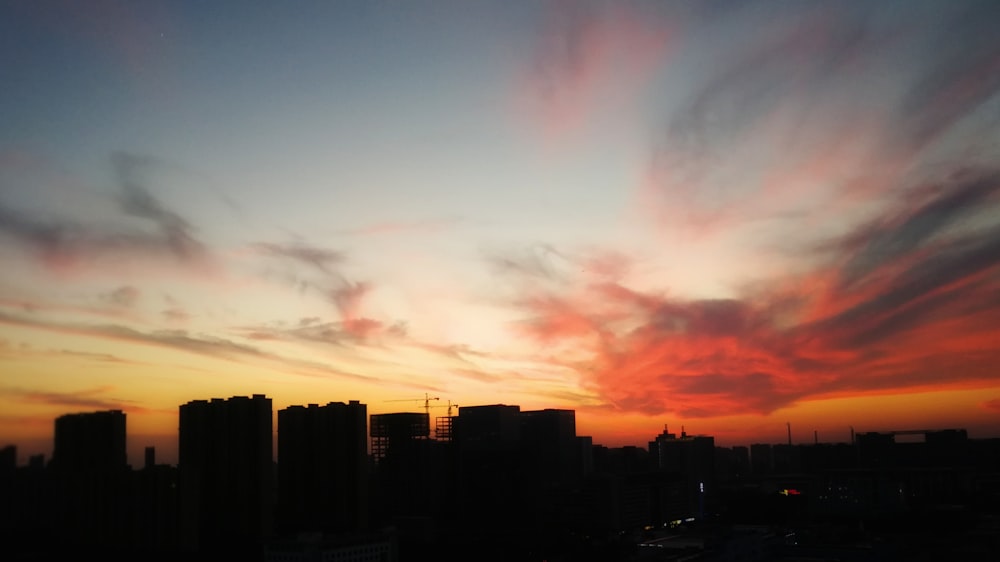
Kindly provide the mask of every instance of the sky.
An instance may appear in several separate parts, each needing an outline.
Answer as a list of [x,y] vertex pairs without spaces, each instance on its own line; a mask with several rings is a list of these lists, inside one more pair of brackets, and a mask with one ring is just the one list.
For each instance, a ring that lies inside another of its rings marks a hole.
[[0,7],[0,444],[17,444],[19,460],[51,452],[53,419],[63,413],[118,409],[127,412],[129,461],[140,464],[142,447],[155,444],[160,460],[175,461],[178,406],[191,400],[266,393],[276,411],[290,405],[361,400],[371,413],[422,411],[427,396],[431,417],[446,415],[448,405],[517,404],[523,409],[574,408],[578,432],[603,445],[644,445],[664,429],[714,436],[721,446],[784,441],[788,423],[795,442],[844,442],[855,431],[966,427],[971,437],[1000,437],[1000,33],[1000,4],[988,1],[779,2],[499,2],[474,1],[168,2],[7,0]]

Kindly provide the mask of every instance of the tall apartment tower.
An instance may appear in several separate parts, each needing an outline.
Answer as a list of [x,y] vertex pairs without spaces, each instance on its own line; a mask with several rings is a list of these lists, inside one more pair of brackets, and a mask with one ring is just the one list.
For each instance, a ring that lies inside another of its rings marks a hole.
[[567,482],[582,476],[583,468],[579,442],[576,435],[575,411],[562,409],[547,409],[535,411],[520,411],[521,431],[521,452],[525,477],[540,485],[545,485]]
[[522,475],[520,406],[496,404],[460,408],[454,427],[460,470],[457,508],[463,523],[474,522],[484,528],[505,528],[522,519],[520,512],[527,500]]
[[104,472],[110,470],[120,470],[126,468],[126,415],[119,410],[68,414],[58,417],[55,422],[53,458],[50,462],[51,468],[65,469],[77,472]]
[[129,471],[126,456],[126,416],[122,411],[113,410],[62,415],[55,420],[53,456],[49,464],[55,495],[58,499],[53,515],[66,546],[83,547],[107,547],[119,545],[125,538],[128,523],[126,494]]
[[179,540],[182,548],[189,551],[239,553],[261,552],[261,548],[272,532],[274,495],[273,489],[272,418],[271,398],[256,394],[251,397],[238,396],[227,399],[196,400],[180,406],[178,476],[180,521]]
[[687,506],[685,516],[703,517],[706,509],[706,498],[715,494],[715,452],[714,437],[697,435],[692,437],[682,430],[680,437],[667,431],[666,426],[663,432],[649,443],[649,451],[654,463],[659,469],[680,474],[685,482],[685,492]]
[[383,524],[404,516],[409,519],[426,516],[434,511],[442,495],[436,480],[444,475],[438,467],[439,450],[436,441],[430,439],[429,415],[424,412],[399,412],[370,415],[370,432],[374,465],[372,490],[374,506],[373,519]]
[[339,402],[325,405],[291,406],[278,412],[278,484],[279,530],[288,533],[307,531],[361,531],[367,526],[369,503],[367,427],[367,406],[356,400],[346,404]]

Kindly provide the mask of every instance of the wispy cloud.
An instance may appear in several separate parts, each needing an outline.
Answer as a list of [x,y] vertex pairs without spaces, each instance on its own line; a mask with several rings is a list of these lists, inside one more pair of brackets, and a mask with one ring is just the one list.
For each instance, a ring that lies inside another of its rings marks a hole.
[[[685,225],[698,234],[725,234],[752,221],[797,219],[792,224],[826,229],[848,214],[862,215],[913,185],[913,175],[928,174],[942,179],[931,165],[947,164],[947,169],[971,157],[975,166],[987,161],[978,145],[997,116],[986,108],[1000,88],[1000,45],[986,23],[1000,14],[992,3],[932,4],[904,14],[879,3],[840,3],[835,7],[818,4],[790,12],[765,2],[696,22],[701,35],[693,33],[677,54],[689,74],[673,88],[675,103],[665,109],[665,124],[655,142],[640,201],[645,210],[671,226]],[[725,33],[726,39],[703,45],[698,37]]]
[[106,386],[89,389],[83,389],[70,392],[60,392],[31,390],[14,387],[0,387],[0,393],[24,403],[38,404],[63,408],[75,408],[91,410],[120,410],[139,413],[148,411],[147,409],[131,401],[107,397],[107,395],[116,389]]
[[[363,302],[373,285],[367,281],[353,281],[340,270],[347,259],[344,253],[315,246],[299,241],[289,244],[261,243],[254,244],[253,249],[267,257],[284,261],[284,267],[280,272],[281,277],[290,281],[300,292],[307,291],[317,292],[331,304],[339,317],[336,331],[352,339],[363,339],[377,335],[387,330],[398,330],[397,326],[364,315]],[[328,329],[333,324],[327,323],[327,335],[332,338],[334,333]],[[315,331],[316,325],[309,329]],[[306,271],[300,270],[303,265]]]
[[121,219],[140,219],[138,224],[123,220],[112,223],[86,223],[74,217],[40,216],[11,208],[0,202],[0,236],[19,246],[48,267],[58,271],[105,268],[138,261],[167,259],[186,266],[203,267],[212,261],[207,246],[196,237],[194,227],[177,212],[164,205],[146,187],[146,170],[153,164],[151,159],[119,152],[112,157],[113,170],[120,187],[116,199]]
[[337,377],[377,383],[377,378],[350,372],[319,362],[288,357],[247,344],[216,336],[192,334],[185,330],[159,330],[147,332],[120,325],[109,324],[103,325],[49,321],[28,316],[0,311],[0,323],[45,330],[53,332],[75,334],[166,348],[224,360],[270,364],[293,369],[297,373],[312,376]]
[[624,104],[632,101],[640,87],[665,56],[675,31],[672,21],[658,13],[655,4],[582,2],[548,2],[544,23],[539,31],[532,63],[519,87],[519,93],[525,100],[531,116],[538,122],[546,135],[558,137],[575,131],[590,119],[603,101],[617,96],[617,101]]
[[107,293],[100,296],[100,300],[107,302],[115,306],[126,308],[130,308],[134,306],[140,297],[141,293],[139,289],[130,285],[123,285]]
[[[959,174],[927,191],[928,198],[916,205],[907,197],[900,197],[884,215],[827,245],[825,261],[803,275],[773,278],[764,289],[749,289],[741,297],[728,299],[686,299],[666,296],[666,292],[638,291],[616,282],[584,277],[565,285],[514,285],[524,292],[515,302],[527,314],[518,329],[547,348],[562,350],[562,361],[592,383],[603,398],[621,409],[652,414],[676,412],[688,417],[770,412],[802,400],[845,394],[912,391],[918,389],[980,386],[996,382],[993,366],[1000,360],[1000,305],[996,277],[1000,271],[1000,225],[996,223],[1000,178],[991,172]],[[808,242],[797,251],[814,254]]]
[[204,245],[194,237],[192,225],[176,212],[166,207],[145,188],[145,173],[153,160],[126,153],[116,153],[112,159],[117,178],[122,188],[118,200],[124,213],[153,222],[161,233],[160,243],[170,252],[184,262],[203,257],[205,250]]
[[324,273],[332,273],[334,266],[344,262],[344,256],[341,252],[309,245],[302,242],[295,242],[288,244],[283,244],[259,242],[253,245],[253,248],[267,256],[285,259],[305,265]]

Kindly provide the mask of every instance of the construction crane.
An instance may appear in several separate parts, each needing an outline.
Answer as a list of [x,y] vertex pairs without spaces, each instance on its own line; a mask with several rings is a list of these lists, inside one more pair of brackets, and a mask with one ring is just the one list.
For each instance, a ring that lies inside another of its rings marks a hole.
[[447,417],[437,417],[435,420],[435,438],[439,440],[450,441],[453,439],[453,422],[454,418],[453,413],[453,408],[458,408],[459,404],[453,404],[449,399],[447,406],[443,405],[436,405],[431,407],[447,407]]
[[422,398],[400,399],[391,400],[387,400],[387,402],[396,402],[407,401],[405,402],[423,401],[425,411],[429,417],[430,401],[435,400],[440,400],[440,397],[430,397],[428,392],[424,394],[426,395]]
[[425,404],[425,408],[447,408],[447,417],[453,417],[453,409],[460,407],[458,404],[455,404],[448,400],[447,405],[442,404],[434,405],[429,405]]

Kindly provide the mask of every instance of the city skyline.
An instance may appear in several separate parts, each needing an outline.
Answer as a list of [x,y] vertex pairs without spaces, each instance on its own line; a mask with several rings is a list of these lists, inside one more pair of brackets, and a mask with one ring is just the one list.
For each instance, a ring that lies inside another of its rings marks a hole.
[[[845,434],[820,435],[818,430],[811,430],[806,439],[800,431],[793,432],[790,422],[785,422],[781,439],[762,436],[751,436],[744,442],[718,442],[715,436],[694,428],[666,423],[633,442],[610,443],[594,440],[592,436],[576,431],[576,412],[571,409],[547,407],[522,410],[520,405],[499,403],[465,405],[468,418],[482,411],[506,410],[527,416],[561,412],[571,414],[575,436],[585,438],[595,447],[626,448],[633,447],[655,453],[656,444],[664,438],[709,439],[714,445],[722,448],[782,445],[841,445],[854,444],[857,435],[899,435],[956,431],[969,435],[966,428],[937,426],[903,427],[871,429],[847,426]],[[101,444],[121,447],[123,455],[119,463],[139,470],[154,458],[155,464],[177,466],[180,454],[180,415],[178,421],[178,431],[169,436],[160,436],[155,443],[147,440],[145,435],[133,436],[127,429],[127,414],[120,410],[65,411],[53,418],[47,444],[43,445],[12,442],[0,443],[4,447],[13,446],[17,452],[14,462],[17,466],[27,466],[40,461],[47,466],[55,458],[53,454],[59,447],[59,427],[78,419],[106,419],[112,415],[120,424],[120,442],[116,445],[109,443]],[[428,407],[432,402],[423,398],[424,407],[374,413],[363,419],[366,455],[377,464],[384,453],[386,421],[373,421],[396,419],[398,427],[413,426],[406,430],[421,439],[446,443],[452,440],[453,423],[461,414],[461,406],[454,403],[449,411],[452,420],[447,425],[447,435],[439,435],[435,428],[435,419],[447,416],[443,411],[439,417]],[[281,418],[285,417],[289,426],[296,432],[302,431],[302,414],[325,415],[333,407],[343,412],[357,408],[367,413],[369,405],[359,400],[337,401],[333,400],[271,408],[271,461],[278,462],[282,446],[278,438]],[[177,406],[179,412],[234,402],[256,403],[260,399],[271,405],[272,397],[262,394],[197,398]],[[80,458],[87,456],[81,451],[94,445],[86,440],[74,443],[67,432],[62,438],[64,450],[72,450]],[[970,439],[994,439],[973,434]],[[297,438],[291,446],[298,447],[302,438]],[[376,443],[379,437],[384,438],[382,447]],[[340,443],[341,436],[329,441]],[[381,430],[373,430],[372,425],[380,426]],[[337,423],[344,423],[344,419],[338,418]],[[319,442],[324,440],[313,436]]]
[[7,3],[1,8],[0,191],[0,443],[14,443],[25,456],[51,450],[51,420],[68,410],[121,410],[129,416],[129,460],[146,445],[176,449],[177,405],[205,397],[267,394],[278,411],[290,405],[362,400],[371,414],[423,410],[421,397],[434,396],[432,420],[450,404],[573,409],[579,433],[609,446],[641,445],[665,425],[711,435],[722,445],[783,441],[790,422],[796,442],[845,442],[850,432],[962,426],[975,438],[1000,437],[1000,126],[1000,39],[992,28],[1000,13],[996,2],[687,3],[495,2],[321,2],[279,7],[267,2],[106,2]]
[[[642,560],[647,547],[705,554],[709,560],[734,549],[750,560],[797,560],[810,551],[871,553],[875,543],[883,559],[907,559],[933,548],[935,556],[961,548],[963,560],[995,560],[996,488],[1000,438],[972,440],[963,428],[852,434],[851,443],[764,444],[720,448],[712,436],[664,430],[644,446],[606,447],[576,432],[575,411],[563,409],[523,410],[518,405],[461,406],[446,440],[429,439],[427,413],[372,414],[358,401],[289,407],[275,412],[270,397],[259,395],[191,400],[180,406],[180,458],[176,467],[155,462],[156,452],[147,448],[141,468],[126,465],[126,414],[117,410],[65,414],[54,421],[56,453],[48,464],[35,456],[28,465],[17,465],[15,446],[0,447],[0,515],[7,552],[22,560],[101,552],[106,559],[213,560],[220,557],[271,561],[423,559],[430,548],[449,553],[444,559],[466,560],[469,550],[483,549],[477,560],[549,560],[556,554],[582,560]],[[366,432],[372,439],[372,455],[365,455]],[[826,537],[847,532],[833,544]]]

